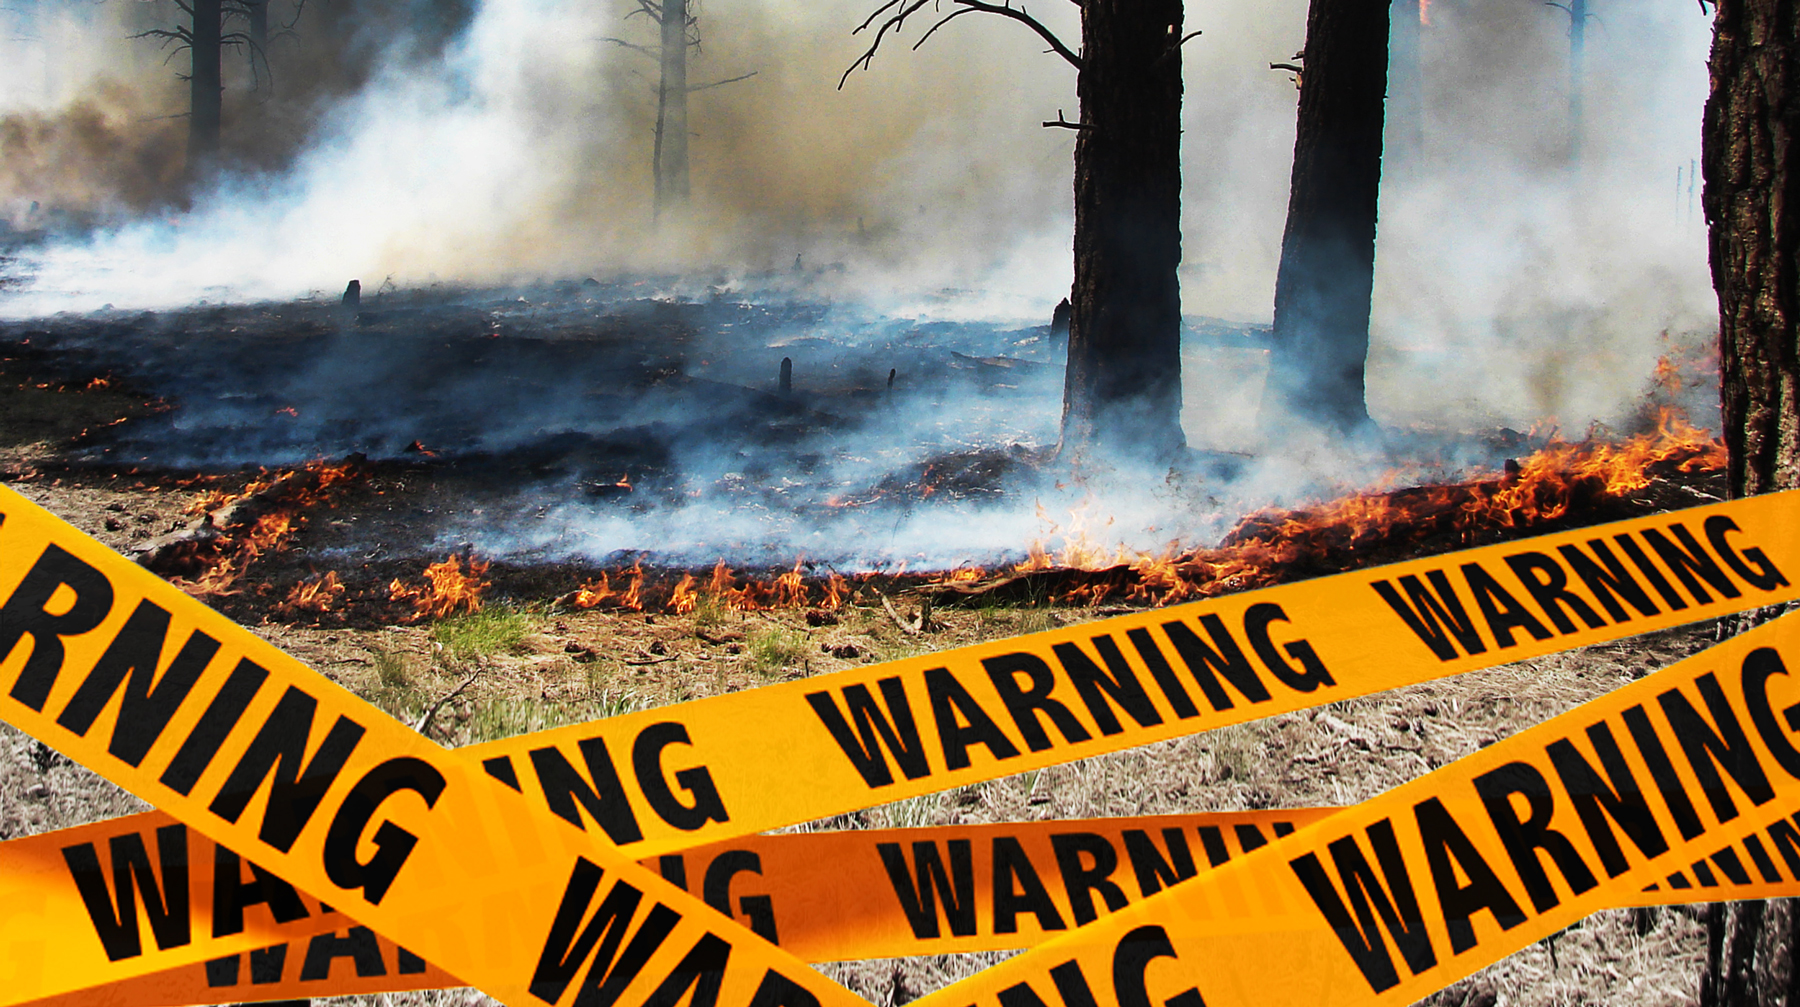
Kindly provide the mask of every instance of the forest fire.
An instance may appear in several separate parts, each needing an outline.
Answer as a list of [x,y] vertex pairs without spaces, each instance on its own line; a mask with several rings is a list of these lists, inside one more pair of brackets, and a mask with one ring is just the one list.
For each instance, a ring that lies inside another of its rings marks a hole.
[[[669,588],[666,598],[658,607],[675,614],[690,614],[704,602],[729,611],[817,608],[827,611],[839,609],[853,594],[848,578],[833,572],[809,585],[803,557],[790,569],[765,581],[750,579],[740,585],[731,568],[721,559],[703,584],[687,572]],[[641,560],[615,577],[626,586],[622,589],[612,588],[614,576],[604,572],[556,600],[557,604],[576,609],[609,608],[626,611],[643,611],[648,604]],[[812,599],[815,588],[820,592],[816,605]],[[653,585],[648,594],[661,594]]]
[[342,599],[346,588],[335,571],[328,571],[297,584],[278,607],[280,611],[290,614],[330,612]]
[[1304,510],[1267,510],[1245,517],[1218,547],[1155,555],[1103,548],[1083,531],[1080,511],[1054,557],[1042,541],[1032,543],[1029,558],[999,580],[944,580],[933,586],[951,597],[977,596],[1005,589],[1022,578],[1068,582],[1049,593],[1056,603],[1096,605],[1108,600],[1163,605],[1261,587],[1293,578],[1323,574],[1404,557],[1421,548],[1463,548],[1594,511],[1649,488],[1660,470],[1688,473],[1722,470],[1728,461],[1724,446],[1673,410],[1662,409],[1655,430],[1617,444],[1593,438],[1579,443],[1553,442],[1520,462],[1509,462],[1499,478],[1378,493],[1351,494]]
[[300,467],[264,473],[234,494],[215,489],[204,492],[183,510],[190,523],[143,546],[135,556],[141,564],[169,576],[170,581],[196,597],[211,598],[236,594],[249,568],[262,556],[287,548],[293,535],[305,523],[304,511],[334,502],[335,490],[360,476],[359,458],[333,464],[319,460]]
[[473,613],[481,610],[483,594],[492,584],[483,579],[490,567],[489,562],[468,556],[465,567],[463,557],[453,554],[443,561],[429,566],[424,571],[424,584],[411,587],[398,577],[389,584],[389,598],[393,601],[412,602],[415,618],[441,619],[459,613]]

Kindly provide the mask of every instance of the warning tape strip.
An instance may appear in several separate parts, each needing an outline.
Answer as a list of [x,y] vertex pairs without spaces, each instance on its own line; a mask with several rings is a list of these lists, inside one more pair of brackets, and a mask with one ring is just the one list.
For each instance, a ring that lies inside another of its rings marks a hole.
[[[0,532],[0,643],[8,653],[0,680],[13,682],[4,708],[8,718],[230,843],[252,834],[235,821],[272,771],[287,803],[249,845],[279,876],[323,841],[304,830],[314,811],[345,814],[339,786],[378,753],[416,770],[404,783],[361,781],[382,795],[458,790],[457,814],[415,811],[421,827],[509,840],[546,811],[581,826],[585,816],[632,857],[658,856],[684,847],[1454,673],[1787,599],[1796,593],[1780,569],[1800,558],[1789,493],[1475,550],[917,658],[483,746],[486,775],[542,801],[533,814],[513,803],[509,822],[482,821],[480,811],[506,799],[448,787],[455,758],[411,735],[356,748],[375,711],[8,491],[0,500],[10,521]],[[334,852],[359,865],[313,890],[369,889],[360,873],[395,874],[407,858],[341,835]],[[187,796],[217,755],[239,762],[209,807]],[[127,705],[155,726],[139,729],[135,715],[103,745],[121,687]],[[306,737],[319,710],[341,718],[308,759]],[[513,965],[512,989],[525,987],[511,952],[491,957],[498,971]],[[215,660],[222,639],[243,652],[239,663]],[[350,911],[372,925],[390,914],[371,906]],[[207,712],[181,702],[189,693],[214,696]],[[568,834],[561,854],[595,848]],[[231,731],[249,708],[257,731]],[[397,825],[407,850],[428,845]],[[164,666],[159,657],[172,640],[186,640]],[[64,667],[87,670],[81,682],[59,678]],[[452,859],[447,837],[434,866]],[[611,753],[632,753],[625,773]],[[534,854],[542,841],[519,839]]]
[[[651,864],[670,881],[700,895],[708,905],[810,962],[1026,949],[1238,858],[1346,809],[1294,809],[784,834],[755,836],[671,855]],[[98,1002],[145,1007],[233,1003],[250,998],[318,997],[439,988],[464,984],[364,928],[340,929],[126,982],[43,1001],[33,1007],[74,1007]],[[1748,846],[1739,854],[1714,853],[1703,871],[1692,871],[1693,887],[1616,893],[1606,908],[1800,896],[1800,878],[1733,869],[1756,861]],[[140,818],[139,835],[167,816],[152,814],[114,821],[119,827]],[[214,905],[232,905],[240,891],[214,895]],[[1800,865],[1783,856],[1792,874]]]
[[[171,892],[188,864],[182,834],[190,827],[427,960],[453,964],[455,975],[513,1006],[613,1000],[630,985],[648,1006],[863,1007],[865,1002],[612,848],[544,813],[400,723],[12,492],[0,489],[0,716],[177,819],[153,856],[96,849],[70,866],[129,903],[98,906],[99,935],[46,928],[48,902],[72,899],[66,884],[0,917],[0,996],[13,1004],[203,960],[186,916],[137,902],[152,889]],[[165,642],[183,641],[164,662]]]
[[1800,675],[1800,615],[1791,615],[1710,649],[1231,862],[920,1000],[923,1007],[1089,1007],[1096,1005],[1184,1007],[1331,1003],[1335,1006],[1409,1004],[1603,908],[1632,904],[1647,895],[1689,902],[1699,890],[1750,894],[1759,881],[1786,895],[1800,876]]

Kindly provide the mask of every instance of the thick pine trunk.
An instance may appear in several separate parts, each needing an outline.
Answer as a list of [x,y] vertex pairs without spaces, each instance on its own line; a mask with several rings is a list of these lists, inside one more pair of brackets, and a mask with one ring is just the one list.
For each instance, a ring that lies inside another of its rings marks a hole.
[[1265,425],[1277,427],[1290,416],[1337,430],[1352,430],[1369,423],[1365,400],[1365,364],[1368,351],[1390,23],[1387,0],[1312,0],[1308,20],[1288,213],[1276,283],[1270,371],[1263,407]]
[[657,217],[687,201],[689,193],[687,100],[687,33],[688,11],[687,0],[663,0],[661,28],[661,66],[654,159],[654,212]]
[[1743,495],[1800,487],[1800,403],[1795,402],[1798,380],[1796,324],[1800,319],[1800,165],[1800,142],[1793,125],[1800,112],[1800,6],[1793,0],[1720,0],[1715,17],[1715,38],[1710,62],[1712,83],[1703,126],[1704,206],[1709,228],[1711,276],[1720,302],[1723,427],[1730,454],[1730,479],[1733,492]]
[[[1723,433],[1730,453],[1729,487],[1736,497],[1800,487],[1800,404],[1795,400],[1800,371],[1796,324],[1800,316],[1800,148],[1794,126],[1800,107],[1800,6],[1793,0],[1719,0],[1715,12],[1710,91],[1703,123],[1704,208],[1709,228],[1709,261],[1719,302]],[[1795,932],[1800,921],[1800,903],[1790,899],[1775,903],[1767,915],[1742,903],[1731,908],[1733,936],[1730,955],[1707,974],[1703,989],[1719,1003],[1773,1002],[1782,991],[1789,1006],[1800,1001],[1800,960],[1796,960]],[[1771,928],[1786,940],[1763,941],[1764,931]]]
[[222,102],[221,52],[222,16],[222,0],[193,0],[192,39],[191,104],[187,156],[187,170],[190,179],[199,179],[214,166],[220,145]]
[[1180,215],[1181,0],[1084,0],[1082,64],[1078,80],[1082,124],[1075,149],[1074,280],[1062,428],[1062,452],[1073,457],[1091,449],[1106,454],[1122,451],[1160,461],[1173,457],[1185,444],[1181,428],[1179,261],[1181,254]]

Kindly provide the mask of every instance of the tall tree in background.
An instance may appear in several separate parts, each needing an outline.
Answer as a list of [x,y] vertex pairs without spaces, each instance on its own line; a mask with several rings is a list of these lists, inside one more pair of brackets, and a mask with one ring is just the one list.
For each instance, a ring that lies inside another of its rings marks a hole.
[[1570,23],[1569,32],[1570,53],[1569,74],[1569,155],[1571,162],[1579,162],[1584,128],[1584,87],[1585,31],[1587,22],[1592,16],[1588,10],[1588,0],[1569,0],[1565,3],[1546,0],[1546,5],[1561,9],[1568,15]]
[[[1720,309],[1721,406],[1733,496],[1800,488],[1800,189],[1800,0],[1720,0],[1715,4],[1710,93],[1703,120],[1704,209],[1709,229],[1709,260]],[[1800,904],[1786,899],[1766,911],[1760,902],[1707,907],[1708,955],[1700,994],[1704,1007],[1772,1002],[1800,1003],[1800,960],[1796,959]],[[1769,927],[1787,935],[1785,942],[1761,939]]]
[[249,18],[251,0],[174,0],[176,6],[187,18],[187,22],[168,29],[157,28],[138,33],[132,38],[159,38],[167,46],[174,45],[174,54],[186,48],[191,53],[190,73],[185,76],[191,86],[186,171],[190,182],[201,180],[217,166],[221,135],[223,98],[222,55],[224,47],[247,45],[251,38],[243,31],[226,31],[227,18]]
[[659,66],[653,152],[653,216],[657,219],[688,202],[690,194],[688,97],[691,93],[748,79],[755,71],[697,86],[688,85],[689,50],[700,48],[698,21],[689,0],[641,0],[629,16],[642,14],[658,27],[659,43],[655,49],[617,38],[601,39],[655,59]]
[[[1080,113],[1075,123],[1059,118],[1043,125],[1076,130],[1074,185],[1074,279],[1060,451],[1064,457],[1078,457],[1093,449],[1168,461],[1186,446],[1180,423],[1180,171],[1181,45],[1194,35],[1182,35],[1182,0],[1081,0],[1082,44],[1078,55],[1022,7],[979,0],[954,0],[954,8],[925,31],[914,49],[950,21],[969,13],[984,13],[1010,18],[1031,28],[1076,69]],[[881,22],[872,46],[851,68],[868,66],[885,36],[935,0],[888,0],[856,30]]]
[[1263,405],[1264,424],[1275,425],[1292,416],[1329,429],[1351,431],[1370,423],[1365,400],[1365,366],[1368,352],[1389,39],[1388,0],[1312,0],[1307,24],[1289,205],[1276,283],[1270,369]]
[[190,178],[211,169],[216,161],[220,145],[223,91],[222,70],[224,0],[177,0],[178,5],[188,8],[191,18],[189,44],[192,55],[190,82],[190,124],[187,151],[187,164]]

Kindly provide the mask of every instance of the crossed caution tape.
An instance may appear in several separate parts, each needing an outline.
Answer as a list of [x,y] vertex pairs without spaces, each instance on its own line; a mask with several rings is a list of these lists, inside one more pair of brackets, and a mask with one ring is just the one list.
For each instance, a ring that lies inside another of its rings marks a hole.
[[[1793,493],[1752,499],[1479,549],[849,671],[448,753],[9,491],[0,490],[0,715],[150,802],[169,817],[144,829],[102,825],[0,847],[0,988],[7,1004],[82,992],[84,1004],[200,1002],[195,979],[330,972],[336,958],[394,984],[452,982],[433,962],[509,1004],[818,1007],[861,1002],[801,962],[918,945],[927,919],[965,949],[1018,933],[1021,916],[1062,935],[934,997],[1005,1007],[1263,1002],[1408,1002],[1602,906],[1692,900],[1707,885],[1732,885],[1733,897],[1797,893],[1793,825],[1774,812],[1800,800],[1800,724],[1781,656],[1791,620],[1780,620],[1353,809],[1317,812],[1293,834],[1252,848],[1225,822],[1133,828],[1054,822],[1034,840],[976,836],[892,840],[872,845],[902,912],[835,912],[822,886],[873,902],[848,885],[812,886],[782,918],[689,881],[687,858],[750,853],[769,883],[780,844],[869,840],[742,836],[1156,740],[1795,598],[1785,571],[1800,562]],[[1238,836],[1240,854],[1210,872],[1184,871],[1191,827],[1210,863],[1207,827]],[[1058,907],[1035,864],[1054,862],[1066,901]]]

